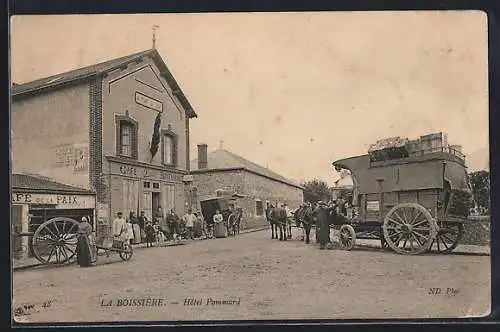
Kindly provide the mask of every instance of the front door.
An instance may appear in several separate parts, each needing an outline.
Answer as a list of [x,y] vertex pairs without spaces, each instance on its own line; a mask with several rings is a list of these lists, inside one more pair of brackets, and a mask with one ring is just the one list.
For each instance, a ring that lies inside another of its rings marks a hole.
[[160,205],[161,207],[160,198],[160,193],[158,192],[152,192],[152,210],[154,214],[157,210]]

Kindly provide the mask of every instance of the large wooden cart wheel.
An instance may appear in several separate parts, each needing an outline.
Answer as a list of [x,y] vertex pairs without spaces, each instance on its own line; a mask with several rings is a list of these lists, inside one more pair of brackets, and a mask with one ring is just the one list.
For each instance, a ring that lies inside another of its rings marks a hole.
[[389,211],[385,217],[383,225],[384,238],[390,248],[400,254],[406,254],[413,255],[423,253],[429,249],[437,234],[437,226],[429,211],[417,203],[403,203],[395,206]]
[[351,225],[349,225],[345,224],[341,226],[339,233],[339,241],[340,247],[344,250],[350,250],[354,248],[356,240],[356,233],[354,229]]
[[62,264],[70,262],[76,255],[78,222],[70,218],[62,217],[55,217],[41,224],[36,230],[32,239],[32,243],[33,253],[38,261],[45,264]]
[[435,250],[441,253],[449,253],[453,251],[457,246],[462,237],[464,232],[464,228],[463,224],[457,223],[451,223],[439,228],[435,239],[431,245],[430,250]]
[[123,261],[127,261],[131,259],[133,255],[133,250],[131,245],[127,243],[124,243],[121,251],[119,251],[119,255],[120,257]]

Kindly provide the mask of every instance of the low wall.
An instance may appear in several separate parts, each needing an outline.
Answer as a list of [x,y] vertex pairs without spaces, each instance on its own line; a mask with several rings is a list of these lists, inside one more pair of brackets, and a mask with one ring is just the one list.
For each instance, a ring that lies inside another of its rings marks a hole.
[[469,216],[470,223],[465,224],[464,234],[460,243],[466,245],[490,245],[490,216]]
[[241,229],[252,229],[264,227],[269,225],[269,224],[265,218],[261,217],[256,217],[252,218],[243,218],[241,224]]

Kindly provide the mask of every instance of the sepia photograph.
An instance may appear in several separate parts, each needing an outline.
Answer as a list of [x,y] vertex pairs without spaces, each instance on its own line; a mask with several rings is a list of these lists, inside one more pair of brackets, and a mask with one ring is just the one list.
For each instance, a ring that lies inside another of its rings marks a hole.
[[10,149],[12,320],[17,323],[116,323],[301,320],[469,318],[487,316],[491,313],[489,96],[488,85],[488,20],[484,11],[428,11],[278,12],[155,14],[31,15],[12,16],[10,23]]

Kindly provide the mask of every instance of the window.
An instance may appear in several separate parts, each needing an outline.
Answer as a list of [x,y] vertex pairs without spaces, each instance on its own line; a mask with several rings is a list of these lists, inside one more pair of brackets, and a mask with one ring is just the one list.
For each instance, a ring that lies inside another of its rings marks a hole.
[[132,137],[131,139],[132,134],[133,126],[128,123],[124,122],[120,124],[120,154],[124,156],[131,157],[132,157]]
[[150,182],[144,182],[144,186],[143,184],[144,188],[150,188]]
[[162,163],[165,165],[176,166],[177,162],[177,138],[175,134],[170,131],[164,131],[162,137]]
[[256,215],[258,216],[262,216],[264,214],[263,203],[261,200],[257,200],[256,203]]
[[138,126],[136,121],[135,121],[127,115],[123,116],[116,116],[116,152],[118,156],[123,156],[125,157],[137,159],[137,130]]

